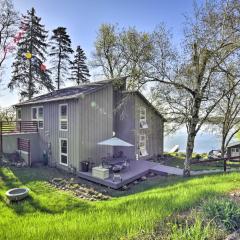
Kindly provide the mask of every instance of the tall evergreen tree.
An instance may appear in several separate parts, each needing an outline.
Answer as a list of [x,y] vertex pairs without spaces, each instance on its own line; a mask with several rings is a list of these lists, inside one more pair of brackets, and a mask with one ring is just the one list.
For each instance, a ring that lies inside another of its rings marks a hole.
[[47,45],[46,43],[47,37],[47,32],[45,29],[44,25],[41,24],[41,18],[36,16],[35,8],[30,9],[32,10],[27,11],[27,14],[22,16],[21,26],[24,30],[24,36],[18,41],[17,46],[17,53],[14,61],[12,65],[12,78],[8,86],[11,89],[20,88],[20,93],[22,97],[28,97],[28,99],[32,99],[33,95],[38,93],[44,88],[50,91],[54,89],[49,75],[51,71],[47,70],[43,71],[41,67],[43,63],[46,59],[45,57]]
[[51,47],[50,52],[52,67],[52,71],[55,75],[57,85],[57,89],[60,89],[60,84],[63,83],[65,75],[67,74],[68,67],[70,63],[70,54],[74,52],[73,51],[71,47],[71,40],[69,36],[66,31],[66,28],[62,27],[59,27],[53,30],[53,34],[50,40],[50,45]]
[[76,53],[74,56],[74,59],[71,63],[71,76],[70,80],[71,80],[77,83],[78,86],[80,83],[84,83],[89,82],[89,76],[90,78],[89,70],[85,62],[86,60],[86,56],[83,50],[80,46],[77,46]]

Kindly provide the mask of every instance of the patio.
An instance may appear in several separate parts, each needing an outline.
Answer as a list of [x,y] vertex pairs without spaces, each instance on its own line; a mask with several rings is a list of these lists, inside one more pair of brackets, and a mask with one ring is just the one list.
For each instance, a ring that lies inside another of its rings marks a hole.
[[118,189],[125,185],[134,181],[151,172],[161,175],[177,175],[182,176],[183,172],[183,170],[178,168],[166,166],[161,164],[143,160],[131,160],[130,162],[130,166],[119,173],[122,179],[122,180],[118,179],[117,181],[113,181],[113,173],[109,173],[109,178],[105,179],[101,179],[93,176],[91,172],[85,172],[79,171],[77,175],[81,178],[100,184],[114,189]]

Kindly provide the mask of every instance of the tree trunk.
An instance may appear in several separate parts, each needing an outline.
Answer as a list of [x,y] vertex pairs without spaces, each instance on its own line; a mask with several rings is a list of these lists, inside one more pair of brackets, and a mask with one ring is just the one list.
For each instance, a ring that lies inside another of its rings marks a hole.
[[59,91],[60,87],[60,71],[61,67],[60,69],[61,63],[60,57],[59,59],[58,66],[57,79],[57,88]]
[[225,144],[226,140],[225,136],[222,136],[221,147],[221,157],[224,158],[225,150]]
[[187,140],[186,155],[185,161],[184,164],[184,168],[183,175],[186,176],[190,176],[190,162],[191,160],[194,147],[194,144],[196,135],[195,130],[196,132],[196,126],[192,125],[191,127],[192,128],[188,130],[191,132],[189,132]]
[[195,139],[197,132],[196,128],[199,121],[199,111],[201,103],[202,98],[198,96],[194,96],[196,97],[193,99],[194,102],[192,110],[192,117],[190,120],[188,127],[188,134],[186,152],[186,158],[185,158],[183,174],[185,176],[190,176],[190,162],[192,157],[192,153],[193,153]]

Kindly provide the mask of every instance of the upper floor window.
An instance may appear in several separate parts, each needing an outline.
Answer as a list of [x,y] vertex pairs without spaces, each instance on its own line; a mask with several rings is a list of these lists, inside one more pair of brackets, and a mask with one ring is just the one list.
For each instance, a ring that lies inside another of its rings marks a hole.
[[139,136],[139,152],[140,156],[146,156],[148,155],[147,151],[146,142],[147,142],[146,139],[146,134],[142,134],[140,135]]
[[22,112],[21,108],[18,108],[16,112],[17,112],[17,120],[21,120],[22,118]]
[[59,107],[59,129],[65,131],[69,130],[68,129],[68,105],[66,104],[60,104]]
[[144,107],[140,107],[140,128],[144,129],[148,128],[147,120],[146,115],[146,108]]
[[43,129],[44,127],[44,114],[43,107],[41,106],[37,107],[32,107],[32,120],[37,121],[38,123],[38,127],[39,129]]

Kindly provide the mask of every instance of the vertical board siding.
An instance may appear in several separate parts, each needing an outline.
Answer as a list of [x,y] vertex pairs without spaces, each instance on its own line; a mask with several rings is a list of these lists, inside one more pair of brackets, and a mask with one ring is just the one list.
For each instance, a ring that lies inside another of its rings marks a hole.
[[[149,156],[156,154],[163,154],[163,121],[161,117],[155,113],[153,109],[146,104],[137,94],[130,94],[127,98],[126,104],[124,108],[124,118],[120,120],[121,111],[116,114],[113,114],[116,102],[115,96],[113,93],[113,86],[110,84],[99,90],[78,99],[70,99],[68,100],[21,106],[22,112],[22,121],[31,120],[31,110],[33,106],[43,106],[44,112],[44,129],[39,129],[39,138],[38,143],[40,147],[38,151],[40,161],[42,158],[43,150],[47,151],[49,142],[51,145],[51,153],[50,164],[55,165],[60,168],[67,169],[72,166],[78,170],[80,169],[80,162],[89,159],[98,166],[101,162],[101,158],[106,156],[108,153],[113,154],[113,148],[108,146],[101,146],[96,143],[111,138],[114,130],[119,137],[128,142],[132,143],[135,147],[123,148],[115,148],[115,152],[121,150],[130,158],[134,158],[138,152],[138,140],[140,132],[145,132],[147,136],[147,149]],[[68,104],[68,131],[59,131],[59,104]],[[68,138],[68,160],[69,166],[67,167],[60,164],[59,142],[59,138]],[[148,129],[139,129],[139,124],[140,114],[139,112],[140,106],[145,106],[147,110],[147,117]],[[117,97],[124,97],[119,95]]]
[[135,145],[136,145],[135,140],[135,106],[134,101],[135,103],[134,95],[130,94],[125,94],[115,93],[115,99],[114,97],[115,105],[114,103],[115,108],[114,121],[114,131],[116,132],[116,136],[125,141],[130,143],[134,146],[132,147],[115,147],[114,149],[114,153],[116,154],[120,151],[122,151],[127,157],[131,159],[135,159]]
[[110,85],[92,94],[90,94],[79,100],[79,104],[78,107],[80,115],[80,122],[79,137],[80,147],[79,145],[80,152],[79,161],[87,160],[90,158],[92,162],[98,165],[101,161],[101,158],[106,156],[108,153],[112,154],[112,147],[98,145],[97,143],[101,141],[112,137],[113,127],[113,121],[112,114],[113,116],[112,95],[112,86]]
[[[136,94],[135,97],[135,107],[136,105],[135,111],[136,137],[136,141],[137,141],[136,145],[138,146],[139,139],[139,135],[142,134],[146,134],[147,140],[146,146],[147,148],[148,156],[144,157],[146,158],[150,157],[150,156],[159,154],[163,154],[163,135],[164,127],[163,119],[142,99]],[[142,106],[146,108],[146,115],[148,127],[147,129],[140,129],[140,107]],[[138,148],[137,151],[138,153]]]

